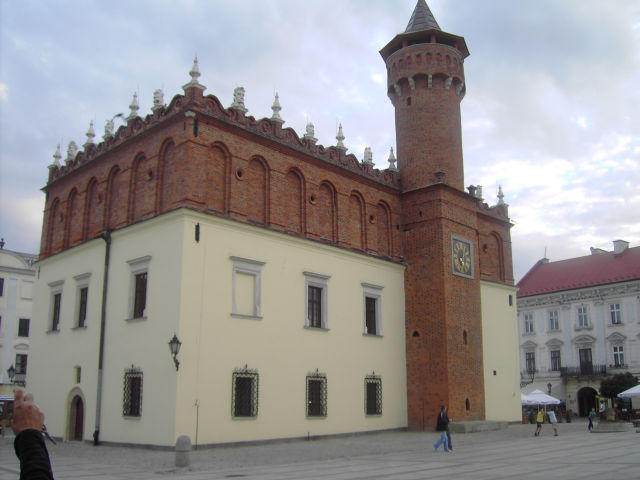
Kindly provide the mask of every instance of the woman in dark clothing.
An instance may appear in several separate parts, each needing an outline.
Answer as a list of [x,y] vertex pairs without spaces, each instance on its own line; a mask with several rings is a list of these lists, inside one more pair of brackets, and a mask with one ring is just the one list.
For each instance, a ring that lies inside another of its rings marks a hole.
[[33,402],[33,395],[29,394],[25,395],[22,390],[15,390],[14,395],[14,409],[12,427],[16,437],[14,443],[15,452],[20,462],[20,480],[54,480],[47,448],[44,441],[42,431],[44,424],[44,415]]

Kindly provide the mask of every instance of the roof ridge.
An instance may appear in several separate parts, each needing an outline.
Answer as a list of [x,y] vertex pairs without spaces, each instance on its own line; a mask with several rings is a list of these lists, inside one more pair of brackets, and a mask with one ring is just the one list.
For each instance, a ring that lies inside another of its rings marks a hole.
[[406,33],[430,30],[434,29],[441,30],[425,0],[418,0],[418,1],[404,33]]

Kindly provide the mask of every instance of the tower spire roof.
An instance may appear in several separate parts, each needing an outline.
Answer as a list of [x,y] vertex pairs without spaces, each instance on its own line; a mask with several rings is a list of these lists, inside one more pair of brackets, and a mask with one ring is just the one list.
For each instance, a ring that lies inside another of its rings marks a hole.
[[428,6],[425,0],[418,0],[415,8],[404,33],[406,33],[436,29],[437,30],[441,30],[438,24]]

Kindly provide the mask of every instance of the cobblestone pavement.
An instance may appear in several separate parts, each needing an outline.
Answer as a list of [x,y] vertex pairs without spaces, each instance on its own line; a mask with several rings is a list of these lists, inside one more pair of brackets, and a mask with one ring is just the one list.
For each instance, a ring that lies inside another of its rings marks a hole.
[[[190,452],[191,467],[179,469],[174,466],[174,452],[106,446],[95,447],[88,443],[66,442],[55,445],[48,444],[56,479],[93,479],[98,480],[143,479],[191,480],[245,478],[250,480],[333,479],[419,480],[424,479],[575,479],[622,480],[640,478],[640,434],[633,428],[621,433],[588,433],[585,422],[577,421],[570,424],[559,424],[560,435],[555,437],[549,425],[544,426],[541,437],[533,437],[534,425],[512,425],[507,430],[453,435],[454,453],[434,452],[433,445],[439,435],[434,433],[390,432],[305,441],[271,442],[258,445],[208,448]],[[13,453],[13,437],[8,435],[0,441],[0,480],[17,480],[19,465]]]

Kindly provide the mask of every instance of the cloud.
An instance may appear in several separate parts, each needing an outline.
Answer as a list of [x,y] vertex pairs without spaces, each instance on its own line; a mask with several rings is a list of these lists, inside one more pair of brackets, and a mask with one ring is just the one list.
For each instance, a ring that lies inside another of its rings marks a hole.
[[0,83],[0,101],[7,101],[8,99],[8,86],[4,83]]

